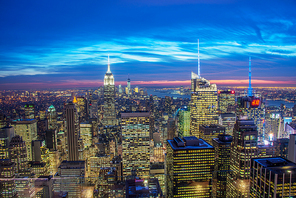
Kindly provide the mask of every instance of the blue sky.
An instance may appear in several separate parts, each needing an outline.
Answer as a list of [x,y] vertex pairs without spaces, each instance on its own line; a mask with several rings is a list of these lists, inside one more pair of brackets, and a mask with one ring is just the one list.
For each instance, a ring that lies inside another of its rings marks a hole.
[[116,82],[124,85],[129,73],[132,84],[147,85],[176,85],[189,83],[191,70],[197,72],[197,38],[200,42],[201,75],[217,84],[247,85],[248,71],[248,57],[252,56],[252,71],[254,85],[289,86],[296,86],[295,76],[296,72],[296,2],[292,0],[276,1],[261,0],[257,1],[211,0],[207,1],[195,0],[143,0],[101,1],[97,0],[87,1],[66,0],[62,1],[51,0],[33,1],[8,1],[0,0],[0,89],[74,87],[93,87],[102,85],[102,81],[107,68],[107,56],[110,55],[111,69]]

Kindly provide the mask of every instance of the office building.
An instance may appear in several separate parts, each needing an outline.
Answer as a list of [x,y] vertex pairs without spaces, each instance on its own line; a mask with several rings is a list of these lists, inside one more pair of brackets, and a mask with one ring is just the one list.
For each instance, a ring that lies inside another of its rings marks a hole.
[[11,140],[14,136],[15,135],[14,130],[15,129],[11,126],[7,126],[0,129],[0,159],[9,159],[9,154],[8,147],[9,149],[9,144]]
[[200,125],[199,130],[200,128],[200,138],[204,140],[208,143],[212,145],[212,139],[214,138],[218,138],[219,135],[224,135],[225,133],[225,127],[222,126],[217,124],[212,124],[210,125]]
[[180,109],[178,113],[178,136],[181,138],[185,136],[190,136],[190,109],[186,109],[188,108],[184,109]]
[[236,114],[234,113],[224,113],[219,115],[219,124],[223,126],[224,128],[225,126],[225,132],[227,135],[231,135],[232,137],[233,133],[233,129],[236,121]]
[[122,153],[123,175],[124,177],[131,176],[137,176],[145,178],[149,177],[150,165],[150,143],[149,138],[150,130],[149,132],[150,124],[150,112],[128,112],[126,113],[121,113],[122,140]]
[[273,143],[273,144],[275,148],[275,156],[277,157],[281,157],[287,159],[288,159],[288,155],[289,139],[287,138],[283,138],[281,139],[276,139]]
[[54,190],[56,192],[68,192],[68,196],[71,197],[81,197],[82,189],[83,184],[84,186],[85,180],[85,162],[83,161],[63,161],[59,167],[58,169],[58,173],[55,177]]
[[86,148],[90,147],[92,143],[92,135],[93,127],[91,123],[81,123],[80,126],[80,136],[82,140],[83,144],[83,147]]
[[257,157],[258,152],[257,141],[258,133],[257,128],[253,120],[237,120],[237,121],[234,127],[233,137],[233,141],[231,149],[230,170],[231,170],[228,175],[227,182],[227,197],[231,198],[246,197],[248,196],[250,188],[250,174],[251,158]]
[[79,159],[78,148],[79,124],[78,118],[75,106],[72,102],[71,102],[66,105],[65,106],[65,123],[67,135],[67,143],[68,157],[68,161],[76,161]]
[[25,115],[25,119],[35,119],[35,109],[34,104],[26,104],[24,107]]
[[235,91],[231,90],[219,90],[218,93],[218,111],[220,114],[223,113],[235,113],[235,111],[233,111],[233,107],[235,107]]
[[109,59],[109,55],[108,58],[108,69],[105,75],[104,80],[104,104],[103,123],[105,125],[115,125],[117,124],[115,108],[115,87],[113,74],[111,73]]
[[24,141],[25,141],[26,147],[27,157],[27,161],[32,161],[32,149],[31,147],[32,141],[37,139],[37,120],[32,119],[28,119],[26,120],[16,120],[12,121],[12,125],[14,128],[15,134],[21,136]]
[[26,145],[25,143],[20,136],[16,135],[11,140],[9,146],[9,158],[15,165],[15,173],[17,177],[28,176],[30,175],[27,158]]
[[187,197],[195,197],[210,198],[212,193],[212,182],[211,182],[214,165],[214,147],[209,144],[203,140],[192,136],[188,137],[183,137],[183,139],[176,137],[172,140],[167,140],[168,145],[167,146],[166,169],[167,197],[178,197],[182,198]]
[[48,109],[48,129],[51,130],[56,130],[57,128],[57,115],[55,107],[52,104]]
[[213,138],[212,143],[215,150],[215,160],[214,164],[213,181],[213,191],[212,189],[213,198],[221,198],[226,197],[227,177],[228,172],[229,174],[230,168],[230,158],[231,144],[233,139],[232,136],[228,135],[219,135],[218,138]]
[[82,123],[80,122],[85,122],[88,118],[88,108],[87,110],[88,105],[87,105],[88,103],[86,98],[84,97],[77,97],[76,100],[77,100],[76,107],[79,118],[79,122]]
[[128,76],[127,83],[127,93],[125,94],[131,95],[131,90],[130,79]]
[[57,148],[57,136],[56,129],[48,129],[48,131],[47,129],[45,133],[46,139],[45,137],[46,147],[51,150],[56,150]]
[[296,164],[286,159],[278,157],[272,157],[268,158],[253,158],[251,161],[251,179],[250,198],[268,197],[272,198],[285,197],[296,197]]
[[16,188],[15,183],[15,163],[10,161],[9,159],[0,159],[0,197],[5,198],[16,198],[17,196]]
[[202,125],[218,124],[217,107],[218,107],[217,96],[217,88],[216,84],[212,84],[207,80],[192,72],[191,77],[191,89],[190,114],[191,120],[190,127],[191,135],[198,137],[200,137],[200,131],[199,126]]

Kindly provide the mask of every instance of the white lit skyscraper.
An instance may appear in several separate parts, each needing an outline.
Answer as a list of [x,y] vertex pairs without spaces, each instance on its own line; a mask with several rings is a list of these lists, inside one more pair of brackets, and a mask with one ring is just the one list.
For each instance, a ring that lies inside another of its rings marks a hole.
[[105,75],[104,80],[104,107],[103,124],[106,125],[115,125],[117,124],[116,120],[115,105],[115,87],[114,78],[112,73],[110,69],[109,56],[108,57],[108,69]]

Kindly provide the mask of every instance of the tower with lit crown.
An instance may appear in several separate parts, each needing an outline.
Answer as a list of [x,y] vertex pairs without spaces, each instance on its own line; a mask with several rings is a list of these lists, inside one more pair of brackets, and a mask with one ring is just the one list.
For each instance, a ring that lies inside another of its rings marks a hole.
[[200,136],[199,126],[203,124],[203,125],[218,124],[217,109],[218,104],[217,99],[217,88],[216,84],[211,84],[207,79],[200,77],[200,71],[199,48],[199,40],[198,43],[198,75],[193,72],[191,74],[191,98],[190,105],[191,103],[190,113],[191,117],[190,126],[190,131],[191,135],[198,137]]
[[114,78],[112,73],[110,69],[109,56],[108,57],[108,69],[105,75],[104,80],[104,107],[103,124],[106,125],[116,125],[116,121],[115,104],[115,87]]

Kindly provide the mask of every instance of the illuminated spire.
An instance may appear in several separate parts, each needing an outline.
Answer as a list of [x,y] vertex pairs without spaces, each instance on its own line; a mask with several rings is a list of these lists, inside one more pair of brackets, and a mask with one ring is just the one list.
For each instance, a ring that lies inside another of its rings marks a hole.
[[251,57],[249,57],[249,85],[248,92],[248,96],[253,96],[253,89],[251,85]]
[[76,95],[75,97],[74,95],[73,102],[74,104],[77,103]]
[[198,76],[200,79],[200,61],[199,48],[199,38],[198,40]]
[[107,73],[111,73],[110,66],[109,57],[109,53],[108,56],[108,68]]

